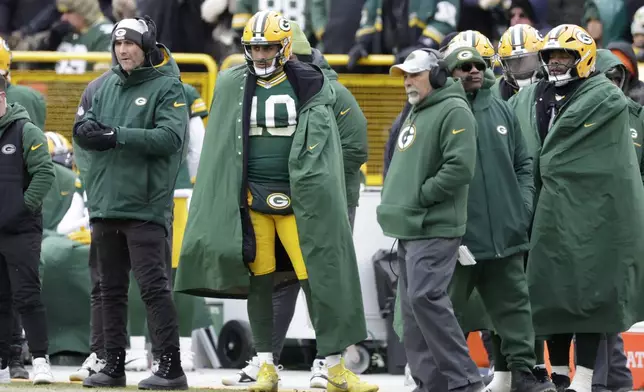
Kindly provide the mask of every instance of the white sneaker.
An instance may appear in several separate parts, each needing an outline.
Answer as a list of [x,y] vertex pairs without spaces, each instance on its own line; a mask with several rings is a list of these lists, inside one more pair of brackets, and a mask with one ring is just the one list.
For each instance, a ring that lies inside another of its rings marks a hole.
[[405,375],[404,386],[415,386],[416,384],[411,374],[409,364],[406,364],[404,373]]
[[[0,368],[0,384],[7,384],[11,382],[10,373],[10,369],[8,365],[6,368],[2,369]],[[2,360],[0,360],[0,367],[2,366]]]
[[99,359],[95,353],[91,353],[83,363],[80,368],[69,376],[70,381],[83,381],[90,376],[99,372],[105,365],[105,360]]
[[180,337],[180,356],[182,368],[185,372],[195,371],[194,360],[194,354],[192,350],[192,338],[188,337]]
[[326,366],[326,361],[322,359],[315,359],[312,365],[311,369],[310,388],[319,388],[326,389],[327,387],[328,370]]
[[234,376],[228,377],[222,379],[222,385],[228,386],[243,385],[253,383],[257,380],[257,376],[260,369],[260,362],[258,356],[254,356],[251,360],[247,362],[248,365],[242,369],[236,374]]
[[147,350],[126,350],[125,363],[125,371],[145,371],[149,369],[148,357]]
[[54,382],[54,378],[49,363],[48,358],[39,357],[34,359],[32,363],[34,372],[33,377],[33,384],[36,385],[46,384],[50,384]]

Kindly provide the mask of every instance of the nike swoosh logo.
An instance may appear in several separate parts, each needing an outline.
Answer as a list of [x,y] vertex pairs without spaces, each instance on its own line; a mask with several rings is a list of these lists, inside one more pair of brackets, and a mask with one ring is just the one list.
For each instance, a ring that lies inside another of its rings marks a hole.
[[186,103],[178,103],[175,101],[173,105],[176,108],[184,106],[186,106]]
[[70,192],[66,191],[61,191],[61,196],[64,196],[69,195]]
[[584,126],[585,128],[590,127],[596,124],[597,123],[593,123],[587,124],[585,122]]
[[39,144],[31,147],[31,151],[35,151],[36,150],[44,144],[42,143]]
[[112,131],[104,133],[105,136],[109,136],[114,134],[114,131]]
[[341,390],[348,390],[348,384],[346,380],[342,383],[339,384],[334,382],[327,378],[327,382],[331,384],[337,388]]
[[317,144],[308,147],[309,151],[311,151],[317,147],[320,143],[315,143]]
[[349,108],[345,110],[340,112],[340,115],[343,116],[351,110],[351,108]]
[[464,127],[463,129],[455,130],[456,129],[452,130],[452,133],[455,135],[460,133],[466,130],[465,129]]

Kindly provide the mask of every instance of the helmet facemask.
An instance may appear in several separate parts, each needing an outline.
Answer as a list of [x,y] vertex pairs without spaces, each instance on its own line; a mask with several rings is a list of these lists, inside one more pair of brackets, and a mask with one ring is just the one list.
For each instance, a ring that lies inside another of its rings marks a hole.
[[[248,68],[251,73],[261,78],[267,78],[269,77],[281,69],[288,59],[285,57],[284,50],[284,46],[279,42],[266,42],[268,43],[254,44],[244,44],[244,53]],[[259,60],[255,60],[253,57],[253,47],[271,46],[274,45],[279,47],[278,52],[272,57]],[[265,67],[258,67],[256,63],[265,64]]]
[[501,59],[501,63],[503,68],[504,73],[509,84],[516,88],[521,88],[537,82],[539,70],[541,65],[538,53],[534,52],[520,55],[512,56]]
[[[557,86],[557,87],[562,86],[573,80],[579,79],[576,68],[581,59],[577,52],[562,48],[554,48],[539,51],[539,56],[542,66],[549,81]],[[572,60],[569,64],[561,63],[553,64],[549,64],[550,59],[553,52],[564,52],[572,56]]]

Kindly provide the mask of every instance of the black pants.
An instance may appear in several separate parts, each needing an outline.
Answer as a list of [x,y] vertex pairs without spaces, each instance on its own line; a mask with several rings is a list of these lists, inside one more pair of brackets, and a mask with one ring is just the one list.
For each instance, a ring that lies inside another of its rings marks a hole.
[[9,348],[13,341],[14,321],[14,309],[21,317],[29,344],[31,352],[34,357],[41,357],[47,354],[48,348],[47,323],[45,308],[41,300],[41,284],[39,276],[39,267],[42,236],[42,232],[18,234],[8,234],[0,233],[0,357],[7,359],[9,355]]
[[[102,301],[100,291],[100,276],[97,257],[96,246],[90,245],[89,267],[90,271],[90,276],[92,288],[91,293],[91,317],[90,321],[91,325],[90,336],[90,351],[97,354],[98,358],[104,358],[104,349],[105,345],[104,341],[103,328]],[[166,272],[168,279],[168,284],[171,289],[172,283],[172,229],[170,226],[170,233],[166,239]],[[155,357],[158,357],[161,353],[156,344],[152,341],[152,350]],[[151,330],[148,336],[152,336]]]
[[102,301],[102,316],[104,347],[106,351],[123,350],[127,347],[127,299],[129,284],[129,274],[131,269],[140,289],[142,299],[146,307],[147,318],[151,341],[161,353],[179,350],[178,320],[170,289],[169,279],[166,270],[166,260],[168,256],[167,237],[164,227],[154,223],[135,220],[116,220],[107,219],[93,221],[92,242],[96,248],[98,265],[100,274],[100,289]]

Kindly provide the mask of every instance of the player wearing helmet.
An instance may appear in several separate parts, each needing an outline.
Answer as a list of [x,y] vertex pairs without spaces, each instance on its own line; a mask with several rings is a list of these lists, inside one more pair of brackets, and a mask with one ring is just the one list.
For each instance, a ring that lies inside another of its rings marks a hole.
[[457,48],[465,46],[466,47],[474,47],[486,63],[488,68],[493,68],[495,61],[496,55],[494,47],[491,42],[486,36],[475,30],[467,30],[459,33],[450,41],[445,53],[445,57],[446,57]]
[[41,129],[44,129],[46,114],[46,105],[43,96],[37,91],[31,88],[10,83],[11,77],[10,70],[12,59],[12,52],[4,39],[0,38],[0,75],[4,76],[7,81],[7,101],[9,104],[14,103],[18,103],[26,109],[29,116],[34,124]]
[[[642,319],[640,297],[636,290],[644,281],[644,262],[641,258],[644,247],[638,236],[644,229],[644,191],[631,135],[626,131],[629,127],[629,114],[627,99],[603,74],[596,71],[597,50],[595,42],[585,30],[575,25],[565,24],[553,28],[544,39],[544,45],[539,54],[548,78],[523,89],[510,100],[510,104],[522,106],[529,119],[522,129],[533,145],[538,166],[536,182],[538,195],[531,234],[531,248],[527,268],[535,330],[538,336],[548,336],[548,346],[553,382],[561,389],[578,392],[591,390],[593,371],[602,334],[618,334]],[[573,333],[576,337],[577,368],[572,383],[568,377],[569,349]]]
[[501,63],[503,71],[503,76],[497,80],[497,82],[493,89],[493,93],[506,101],[520,89],[536,82],[541,78],[541,67],[538,52],[542,44],[542,36],[537,30],[529,25],[523,24],[519,24],[511,27],[502,35],[498,45],[498,50],[497,54]]
[[[329,82],[318,67],[303,63],[288,61],[292,53],[292,28],[288,20],[272,10],[254,14],[246,25],[242,39],[247,64],[227,70],[219,76],[210,117],[219,120],[209,122],[203,147],[210,153],[201,157],[199,178],[194,189],[176,282],[174,290],[200,296],[248,298],[248,313],[260,367],[256,382],[249,391],[273,391],[277,389],[278,377],[272,353],[273,310],[271,293],[275,284],[296,278],[303,288],[316,335],[318,354],[326,357],[328,372],[328,391],[377,391],[379,387],[365,383],[345,368],[340,354],[345,348],[366,338],[364,312],[345,194],[341,145],[332,107],[335,97]],[[276,262],[275,245],[279,238],[293,264],[286,271]]]

